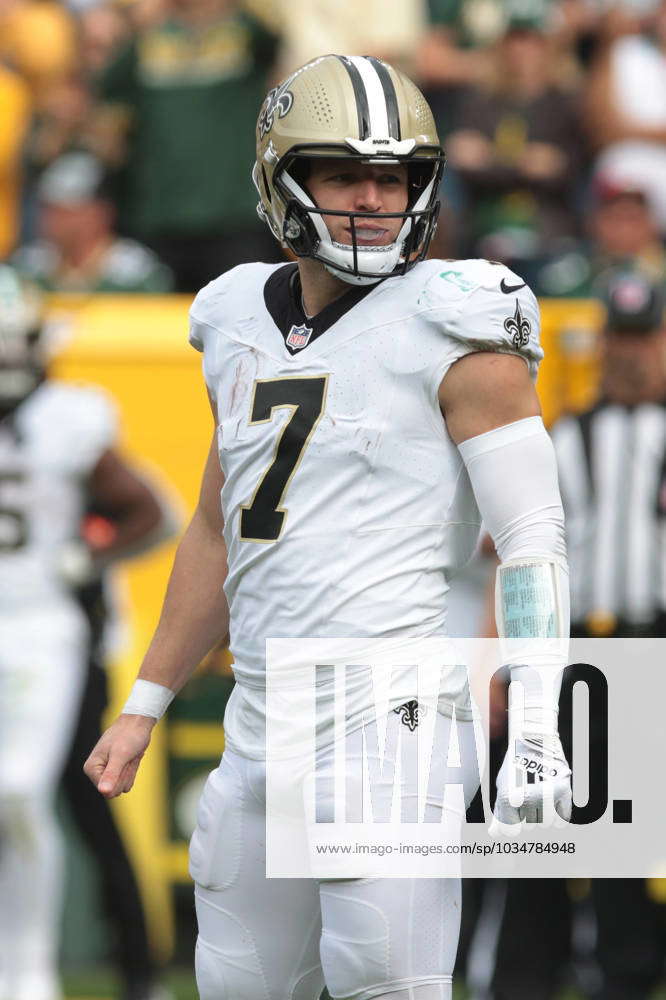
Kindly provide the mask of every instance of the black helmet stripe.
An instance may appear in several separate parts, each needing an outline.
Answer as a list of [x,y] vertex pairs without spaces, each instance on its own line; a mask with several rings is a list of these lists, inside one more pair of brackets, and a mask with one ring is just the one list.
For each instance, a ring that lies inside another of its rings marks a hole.
[[370,134],[370,112],[368,99],[364,84],[359,70],[349,58],[344,56],[338,56],[338,58],[344,65],[349,75],[353,87],[358,117],[358,121],[359,139],[364,140],[368,138]]
[[396,140],[401,140],[400,120],[397,96],[392,78],[385,63],[375,57],[366,57],[373,66],[379,77],[385,96],[389,131],[389,135]]

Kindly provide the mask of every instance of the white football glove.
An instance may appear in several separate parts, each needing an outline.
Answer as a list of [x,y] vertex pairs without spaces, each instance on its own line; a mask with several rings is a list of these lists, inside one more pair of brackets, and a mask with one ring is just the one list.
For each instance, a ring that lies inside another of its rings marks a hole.
[[497,778],[497,795],[492,822],[488,832],[492,836],[518,837],[525,823],[541,823],[549,827],[562,827],[570,819],[572,806],[571,771],[563,751],[559,734],[525,734],[518,735],[512,739]]

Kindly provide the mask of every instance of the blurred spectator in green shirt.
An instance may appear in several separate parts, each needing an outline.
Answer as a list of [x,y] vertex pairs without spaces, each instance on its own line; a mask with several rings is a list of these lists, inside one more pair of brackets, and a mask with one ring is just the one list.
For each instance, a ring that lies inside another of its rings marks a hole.
[[97,140],[100,154],[123,169],[119,195],[121,228],[151,246],[175,273],[177,291],[194,291],[223,271],[246,260],[281,260],[271,235],[256,217],[256,197],[249,179],[254,157],[256,114],[265,94],[267,75],[273,63],[277,41],[232,0],[166,0],[164,13],[152,24],[143,28],[105,69],[100,80]]
[[15,266],[46,290],[80,292],[167,293],[174,287],[172,274],[153,252],[132,239],[118,237],[113,228],[114,210],[107,191],[104,169],[97,159],[85,152],[69,152],[56,159],[42,174],[37,187],[39,240],[19,248],[14,257]]

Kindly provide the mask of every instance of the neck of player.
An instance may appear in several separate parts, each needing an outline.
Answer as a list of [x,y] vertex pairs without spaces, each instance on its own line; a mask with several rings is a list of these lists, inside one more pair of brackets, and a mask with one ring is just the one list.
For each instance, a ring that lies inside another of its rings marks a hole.
[[302,291],[303,307],[308,317],[315,316],[331,303],[346,293],[354,286],[337,278],[325,269],[322,263],[308,258],[298,258],[298,264]]

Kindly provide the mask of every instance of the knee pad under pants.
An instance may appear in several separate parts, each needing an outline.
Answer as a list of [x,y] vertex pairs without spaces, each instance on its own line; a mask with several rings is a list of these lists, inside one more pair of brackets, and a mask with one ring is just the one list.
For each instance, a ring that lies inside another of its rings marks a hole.
[[448,1000],[459,931],[460,887],[457,879],[361,879],[319,883],[310,879],[265,879],[265,806],[263,798],[263,764],[226,752],[221,766],[210,778],[202,798],[190,855],[199,927],[196,961],[197,980],[201,1000],[318,1000],[325,978],[331,996],[363,1000],[389,995],[391,1000]]
[[371,1000],[387,994],[400,996],[400,990],[411,1000],[437,998],[449,991],[458,942],[460,915],[460,882],[456,879],[401,879],[380,878],[321,883],[320,892],[322,923],[321,958],[326,984],[332,997]]
[[219,769],[211,775],[202,796],[198,813],[198,824],[190,846],[190,871],[196,884],[195,895],[199,932],[196,955],[196,976],[201,1000],[317,1000],[324,986],[319,956],[321,926],[317,883],[306,879],[266,879],[265,874],[265,805],[263,801],[263,764],[226,752]]
[[460,882],[453,879],[380,879],[327,883],[320,886],[322,928],[319,922],[319,907],[309,894],[307,880],[271,880],[277,897],[247,897],[242,920],[237,912],[244,907],[234,900],[233,890],[211,891],[197,887],[196,898],[199,932],[196,950],[196,975],[200,1000],[318,1000],[325,981],[331,997],[349,1000],[371,1000],[389,995],[392,1000],[450,1000],[452,972],[457,948],[460,907]]

